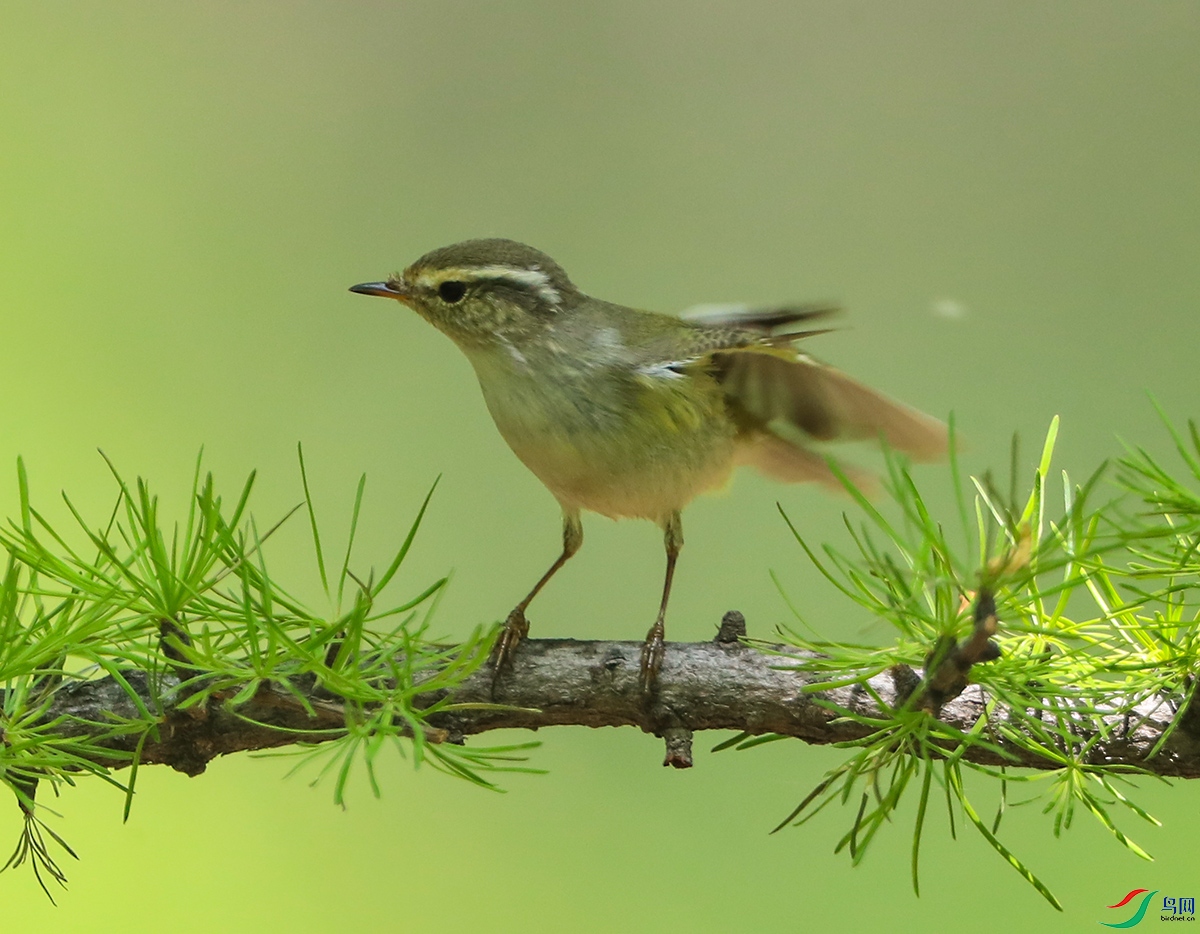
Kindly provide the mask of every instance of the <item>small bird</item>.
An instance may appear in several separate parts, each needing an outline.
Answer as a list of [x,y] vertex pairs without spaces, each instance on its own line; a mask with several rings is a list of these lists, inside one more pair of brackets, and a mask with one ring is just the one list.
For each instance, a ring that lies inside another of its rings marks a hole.
[[450,337],[467,356],[477,375],[487,407],[507,444],[559,501],[563,517],[562,553],[508,616],[491,658],[497,674],[529,631],[525,613],[532,600],[583,544],[582,511],[653,520],[663,529],[667,561],[661,604],[641,653],[641,684],[651,693],[664,655],[664,620],[677,558],[683,543],[681,511],[695,496],[726,484],[736,466],[749,463],[771,478],[789,482],[812,481],[840,485],[827,460],[809,448],[813,441],[876,439],[919,460],[935,459],[948,449],[945,424],[868,388],[796,349],[798,340],[824,331],[804,328],[837,310],[826,306],[773,307],[704,306],[676,318],[599,300],[582,293],[553,259],[532,247],[507,239],[473,239],[434,250],[385,281],[357,284],[350,291],[399,300]]

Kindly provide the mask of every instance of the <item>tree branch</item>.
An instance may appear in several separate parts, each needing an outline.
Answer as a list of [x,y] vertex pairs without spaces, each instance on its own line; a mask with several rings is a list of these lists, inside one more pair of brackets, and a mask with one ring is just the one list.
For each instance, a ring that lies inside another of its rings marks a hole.
[[[632,726],[666,739],[666,764],[684,768],[691,764],[691,733],[702,730],[733,730],[755,735],[774,733],[821,745],[863,737],[871,729],[824,706],[821,701],[866,718],[881,715],[871,690],[889,707],[899,707],[920,682],[920,673],[899,665],[863,684],[806,694],[805,686],[817,682],[819,675],[790,668],[788,659],[727,639],[704,643],[668,643],[656,694],[646,697],[639,686],[640,642],[525,639],[495,682],[489,665],[476,670],[448,699],[457,704],[485,704],[487,709],[459,709],[431,717],[430,741],[462,743],[465,736],[498,729],[537,729],[555,725]],[[228,753],[331,739],[343,734],[344,714],[339,699],[313,684],[305,690],[315,717],[290,693],[263,685],[251,699],[234,710],[217,700],[179,710],[178,678],[161,676],[155,693],[145,672],[133,670],[123,674],[147,708],[163,710],[159,730],[143,742],[140,763],[163,763],[191,775],[200,774],[211,759]],[[1073,731],[1083,739],[1103,734],[1082,756],[1085,763],[1126,764],[1161,776],[1200,777],[1200,742],[1185,717],[1155,757],[1146,757],[1179,712],[1179,700],[1165,697],[1145,701],[1131,714],[1073,716],[1071,696],[1065,694],[1058,717],[1073,717]],[[140,715],[130,695],[110,677],[62,685],[44,718],[59,720],[58,733],[70,736],[95,735],[96,725],[113,717],[136,718]],[[1009,759],[982,746],[971,746],[965,757],[979,763],[1051,769],[1063,763],[1034,755],[987,729],[981,737],[1013,756]],[[963,732],[971,731],[985,711],[984,691],[972,684],[941,707],[937,718]],[[129,765],[140,736],[128,733],[102,741],[113,756],[96,756],[97,763],[117,767]],[[774,646],[774,650],[799,658],[806,654],[792,647]],[[1079,750],[1057,750],[1067,758],[1079,757]],[[429,694],[429,704],[447,698]]]

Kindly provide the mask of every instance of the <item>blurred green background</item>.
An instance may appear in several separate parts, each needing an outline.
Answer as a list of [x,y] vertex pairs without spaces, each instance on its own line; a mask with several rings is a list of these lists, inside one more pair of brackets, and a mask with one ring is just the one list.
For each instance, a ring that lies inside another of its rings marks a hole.
[[[874,385],[940,416],[953,410],[969,442],[968,469],[1006,468],[1010,433],[1021,431],[1030,465],[1050,417],[1063,416],[1060,464],[1081,477],[1126,440],[1165,450],[1146,391],[1178,418],[1197,415],[1195,357],[1200,341],[1200,6],[1194,3],[547,3],[15,3],[0,12],[0,445],[3,515],[16,509],[15,456],[25,456],[37,502],[58,519],[61,488],[98,521],[114,495],[98,446],[128,473],[149,476],[172,508],[181,507],[197,449],[228,489],[257,467],[256,516],[269,523],[300,499],[294,444],[304,442],[320,513],[337,544],[360,472],[370,475],[357,566],[384,563],[436,475],[444,476],[397,593],[455,571],[437,621],[449,636],[501,619],[558,550],[558,508],[495,433],[467,364],[449,341],[401,307],[348,294],[349,284],[382,277],[431,248],[471,236],[513,236],[551,253],[590,294],[663,311],[708,301],[838,299],[850,309],[846,330],[819,339],[815,352]],[[156,767],[142,773],[131,821],[122,827],[120,793],[91,781],[51,803],[82,860],[54,910],[25,870],[0,876],[3,925],[53,925],[55,930],[319,930],[740,931],[844,930],[969,922],[973,930],[1094,930],[1106,906],[1135,886],[1195,895],[1197,785],[1143,782],[1142,800],[1167,826],[1123,825],[1158,861],[1140,862],[1084,817],[1059,841],[1032,807],[1009,812],[1004,836],[1067,904],[1065,916],[1053,911],[972,832],[951,843],[942,814],[926,826],[921,899],[908,885],[909,808],[857,869],[831,851],[853,814],[829,811],[802,829],[766,835],[841,754],[795,743],[699,758],[690,773],[661,769],[661,741],[629,730],[554,729],[534,758],[550,775],[510,777],[501,796],[396,761],[378,802],[359,780],[344,813],[279,759],[230,758],[195,780]],[[774,567],[796,603],[829,633],[883,641],[891,635],[836,596],[809,567],[774,509],[779,499],[811,539],[841,541],[844,501],[742,475],[729,493],[693,505],[667,628],[673,639],[709,639],[724,609],[741,608],[759,637],[790,617],[767,572]],[[591,518],[585,548],[530,612],[536,635],[642,638],[655,610],[663,557],[653,526]],[[302,523],[291,523],[272,552],[278,577],[322,606]],[[0,808],[0,846],[17,837],[18,810]],[[921,468],[921,482],[945,488],[945,470]]]

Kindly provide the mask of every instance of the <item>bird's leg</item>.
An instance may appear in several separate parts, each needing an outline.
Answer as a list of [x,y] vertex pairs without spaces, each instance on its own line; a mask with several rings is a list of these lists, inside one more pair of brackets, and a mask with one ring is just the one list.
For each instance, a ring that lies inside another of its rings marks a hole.
[[665,545],[667,560],[662,600],[657,618],[647,635],[641,654],[640,674],[643,691],[650,694],[653,690],[663,661],[665,647],[665,637],[664,620],[669,598],[677,558],[683,543],[681,519],[680,513],[676,510],[671,513],[663,524]]
[[579,510],[563,509],[563,549],[560,555],[534,586],[525,598],[510,612],[492,653],[492,662],[497,673],[510,660],[513,652],[521,639],[527,635],[529,627],[525,611],[533,599],[555,574],[580,548],[583,540],[583,531]]

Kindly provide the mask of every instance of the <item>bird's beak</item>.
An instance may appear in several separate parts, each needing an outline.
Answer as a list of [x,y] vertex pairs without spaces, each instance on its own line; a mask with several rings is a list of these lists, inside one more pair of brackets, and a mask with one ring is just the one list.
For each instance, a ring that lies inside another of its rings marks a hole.
[[387,297],[403,301],[409,297],[409,293],[386,282],[370,282],[353,285],[349,290],[356,293],[368,295]]

